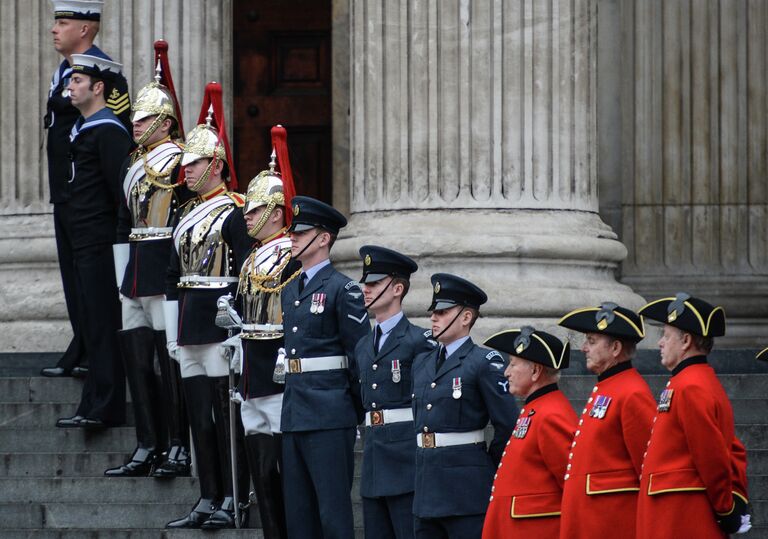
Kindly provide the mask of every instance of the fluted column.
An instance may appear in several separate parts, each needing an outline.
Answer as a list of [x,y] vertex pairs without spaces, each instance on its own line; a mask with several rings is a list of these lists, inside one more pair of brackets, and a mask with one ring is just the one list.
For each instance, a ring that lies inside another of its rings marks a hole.
[[[42,123],[51,75],[61,59],[53,48],[50,32],[54,17],[48,0],[9,0],[0,2],[0,19],[13,22],[0,29],[0,134],[0,295],[4,303],[0,315],[0,351],[63,351],[70,337],[57,263],[48,186],[45,135]],[[124,64],[131,94],[150,81],[153,74],[153,40],[164,37],[169,43],[169,54],[186,126],[194,126],[207,80],[221,81],[227,94],[231,95],[232,54],[231,37],[231,0],[202,0],[191,3],[180,0],[134,0],[130,2],[106,2],[97,44],[116,60]]]
[[684,289],[725,306],[729,321],[727,341],[734,345],[761,346],[768,320],[768,188],[765,181],[768,174],[768,70],[764,61],[768,44],[768,5],[762,0],[692,2],[688,0],[652,0],[633,3],[627,10],[627,22],[635,28],[625,56],[625,79],[634,81],[624,98],[629,150],[624,161],[624,240],[629,250],[623,280],[645,295],[656,296]]
[[[609,299],[635,307],[643,300],[615,280],[613,272],[627,251],[597,215],[596,78],[596,0],[526,0],[517,2],[453,0],[400,0],[389,2],[365,1],[351,2],[351,223],[337,250],[343,259],[353,261],[358,246],[368,242],[388,245],[415,256],[421,265],[413,300],[408,301],[412,314],[422,314],[429,301],[428,275],[437,271],[453,272],[478,282],[491,296],[480,334],[526,320],[549,326],[569,308]],[[359,262],[348,262],[347,267],[359,272]]]

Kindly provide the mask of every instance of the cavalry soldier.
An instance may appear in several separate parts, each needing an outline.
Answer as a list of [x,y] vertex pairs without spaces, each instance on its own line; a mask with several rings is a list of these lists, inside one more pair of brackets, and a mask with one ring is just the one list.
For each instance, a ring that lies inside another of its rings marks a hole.
[[241,404],[241,416],[245,434],[246,454],[258,504],[263,532],[266,539],[278,539],[286,536],[286,530],[282,478],[282,440],[280,418],[282,408],[284,385],[273,380],[277,357],[284,344],[284,331],[280,299],[282,290],[301,271],[291,257],[291,242],[287,234],[287,227],[291,222],[291,202],[295,192],[288,155],[285,129],[281,126],[272,127],[273,154],[268,170],[262,171],[249,184],[243,211],[249,234],[257,243],[246,259],[241,269],[238,294],[242,301],[241,307],[243,322],[241,333],[224,343],[242,347],[242,373],[238,390],[244,400]]
[[375,316],[374,332],[360,340],[354,353],[360,373],[362,402],[365,409],[365,430],[360,490],[362,498],[365,538],[397,539],[412,538],[414,534],[413,501],[415,454],[416,447],[413,441],[413,414],[411,406],[412,382],[412,367],[415,356],[434,349],[435,343],[430,339],[431,331],[413,325],[402,312],[402,302],[410,287],[410,277],[419,267],[408,257],[387,248],[369,245],[361,248],[359,253],[363,261],[363,274],[361,280],[366,309]]
[[253,243],[247,232],[241,209],[244,204],[243,196],[229,190],[225,181],[230,177],[230,187],[236,188],[236,178],[229,166],[231,159],[225,132],[221,90],[219,83],[208,83],[198,126],[188,134],[182,161],[187,186],[198,195],[180,208],[178,221],[173,232],[173,245],[167,279],[165,317],[169,354],[179,361],[183,388],[196,456],[201,497],[189,515],[168,523],[167,528],[212,528],[235,527],[233,488],[247,487],[247,480],[232,486],[229,441],[229,365],[219,345],[227,338],[226,331],[215,325],[218,297],[228,292],[236,294],[238,269]]
[[[54,47],[64,58],[53,74],[48,95],[44,126],[47,130],[47,148],[50,200],[53,205],[54,227],[58,257],[67,312],[74,335],[67,349],[56,366],[42,369],[41,374],[45,376],[84,376],[88,361],[81,326],[81,309],[75,274],[73,254],[73,239],[66,233],[63,219],[70,214],[66,205],[72,195],[69,186],[71,168],[70,157],[70,131],[81,113],[71,102],[68,86],[72,70],[72,54],[85,54],[108,60],[112,59],[92,43],[99,30],[103,0],[52,0],[55,20],[52,30]],[[115,74],[109,94],[105,96],[106,104],[117,116],[126,129],[130,129],[130,104],[125,76]]]
[[354,537],[351,491],[353,480],[356,427],[362,420],[358,377],[354,356],[355,344],[371,331],[359,284],[337,271],[330,263],[329,253],[340,229],[347,224],[346,218],[331,206],[309,197],[298,196],[293,199],[293,216],[289,232],[292,243],[292,258],[302,263],[302,273],[282,290],[281,301],[284,315],[286,362],[285,390],[282,414],[284,476],[286,516],[289,537],[305,539],[320,537],[341,539]]
[[[133,128],[134,140],[138,146],[125,164],[117,236],[118,243],[114,246],[115,270],[120,291],[122,311],[122,331],[117,335],[132,399],[136,427],[137,447],[129,461],[124,465],[106,470],[105,475],[111,477],[147,476],[168,477],[189,475],[189,445],[188,426],[182,398],[178,363],[170,359],[167,352],[163,307],[165,280],[172,244],[172,226],[180,200],[178,179],[182,149],[177,142],[182,132],[176,99],[167,59],[167,42],[155,42],[156,79],[139,91],[133,107]],[[160,463],[161,454],[167,444],[166,463]],[[155,374],[155,357],[157,353],[160,377]],[[185,189],[181,197],[188,198],[189,191]]]
[[[479,316],[479,307],[487,301],[487,295],[471,282],[451,274],[439,273],[432,275],[433,296],[430,308],[433,338],[441,345],[434,350],[416,357],[413,366],[413,397],[414,423],[417,439],[415,496],[414,500],[415,536],[426,538],[477,538],[481,536],[495,469],[499,464],[505,444],[510,437],[517,411],[513,396],[508,393],[506,380],[503,375],[505,363],[500,353],[476,346],[470,338],[470,330]],[[494,427],[494,436],[487,450],[483,434],[489,418]]]
[[77,413],[72,417],[59,419],[57,427],[101,428],[123,424],[125,420],[125,381],[116,341],[120,323],[120,309],[114,272],[104,270],[114,267],[112,247],[116,238],[117,214],[120,196],[119,182],[122,175],[122,164],[132,148],[132,139],[105,101],[115,81],[121,77],[121,65],[100,57],[74,54],[72,58],[72,71],[68,88],[72,103],[81,113],[70,133],[72,161],[70,165],[69,198],[61,213],[64,233],[72,246],[73,266],[79,300],[81,327],[86,352],[91,362]]
[[733,533],[742,533],[751,529],[750,516],[747,511],[746,454],[743,445],[735,435],[733,410],[728,398],[713,369],[708,365],[706,356],[711,352],[714,338],[725,334],[725,315],[723,309],[684,293],[679,293],[674,297],[661,298],[646,305],[640,312],[643,316],[664,323],[664,332],[659,342],[662,365],[671,372],[671,377],[659,398],[658,408],[643,465],[638,505],[637,538],[724,538]]
[[486,514],[482,537],[489,539],[502,538],[518,538],[557,539],[560,534],[560,521],[562,492],[570,448],[577,422],[577,417],[570,403],[557,386],[561,370],[569,366],[570,346],[551,334],[528,327],[500,332],[487,340],[484,345],[510,355],[510,360],[505,372],[511,394],[524,398],[525,402],[503,456],[492,489],[493,497]]
[[642,317],[630,310],[606,301],[601,306],[578,309],[567,314],[558,322],[561,326],[586,334],[582,350],[586,357],[586,367],[598,377],[580,417],[568,457],[568,464],[564,479],[560,536],[565,539],[615,536],[617,530],[628,539],[634,536],[640,470],[654,415],[655,402],[647,384],[631,363],[637,344],[645,335]]

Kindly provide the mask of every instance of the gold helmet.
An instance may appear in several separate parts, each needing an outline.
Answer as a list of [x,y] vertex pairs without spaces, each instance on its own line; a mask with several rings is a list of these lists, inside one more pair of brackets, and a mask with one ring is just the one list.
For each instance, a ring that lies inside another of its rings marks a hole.
[[266,206],[265,210],[256,224],[247,231],[251,237],[255,237],[267,221],[276,206],[285,207],[285,198],[283,181],[280,173],[275,170],[276,164],[276,154],[273,149],[268,169],[261,172],[250,181],[247,191],[245,205],[242,212],[246,214],[262,206]]
[[197,125],[193,130],[188,133],[186,140],[184,154],[180,165],[185,166],[199,159],[206,158],[212,159],[215,158],[227,163],[226,151],[218,132],[211,124],[213,111],[211,106],[205,124]]
[[153,134],[166,118],[172,118],[174,122],[174,127],[171,133],[172,138],[179,138],[178,127],[179,121],[173,98],[168,88],[161,84],[161,65],[159,59],[155,71],[155,80],[140,89],[132,106],[133,111],[131,121],[135,122],[151,116],[157,117],[136,143],[142,146],[149,137]]

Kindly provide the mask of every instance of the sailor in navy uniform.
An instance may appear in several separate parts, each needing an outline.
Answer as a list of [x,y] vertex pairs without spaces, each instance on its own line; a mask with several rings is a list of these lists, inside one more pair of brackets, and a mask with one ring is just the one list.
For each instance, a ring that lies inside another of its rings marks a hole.
[[[223,124],[224,117],[221,86],[217,83],[208,83],[201,116],[205,119],[188,134],[182,160],[187,186],[199,195],[181,207],[173,233],[173,243],[167,277],[166,300],[164,307],[168,354],[180,363],[182,384],[196,457],[201,497],[188,516],[166,523],[166,528],[198,528],[211,529],[235,527],[234,512],[234,488],[240,488],[240,500],[247,497],[247,470],[240,465],[237,485],[233,486],[230,457],[229,404],[229,363],[220,345],[227,337],[227,332],[215,325],[218,298],[228,293],[236,295],[239,270],[254,241],[248,234],[242,212],[245,200],[242,195],[228,190],[226,180],[235,188],[237,179],[227,164],[232,162]],[[243,447],[235,447],[242,455],[245,462]]]
[[132,137],[105,103],[105,96],[123,67],[119,64],[99,57],[85,55],[72,55],[72,72],[69,87],[72,102],[81,112],[70,133],[72,160],[70,164],[69,200],[64,209],[63,229],[73,248],[73,264],[79,298],[80,317],[86,353],[90,359],[90,367],[83,390],[81,401],[75,416],[58,420],[57,427],[100,428],[122,424],[125,419],[125,381],[116,340],[120,324],[120,311],[115,274],[107,269],[114,267],[112,245],[115,241],[122,164],[133,145]]
[[117,281],[120,286],[122,325],[118,338],[133,405],[137,444],[135,451],[125,464],[105,471],[107,477],[126,477],[141,476],[172,477],[190,475],[189,430],[183,403],[178,363],[170,358],[167,351],[163,305],[165,297],[165,279],[172,246],[172,227],[180,202],[190,197],[191,192],[179,184],[178,179],[182,154],[180,117],[167,63],[167,43],[158,40],[155,44],[156,54],[155,80],[141,88],[133,105],[133,135],[138,147],[125,162],[121,202],[118,218],[117,243],[113,248]]
[[413,503],[416,446],[413,436],[413,414],[411,406],[413,359],[419,354],[432,351],[436,345],[431,339],[431,332],[410,323],[402,311],[402,301],[410,288],[410,277],[418,268],[417,264],[407,256],[383,247],[363,246],[359,252],[363,262],[363,274],[361,281],[366,307],[376,318],[373,333],[360,340],[354,353],[359,367],[363,405],[366,411],[361,486],[365,535],[367,539],[396,539],[412,538],[414,534]]
[[303,272],[283,289],[281,300],[284,314],[286,379],[282,416],[285,499],[288,536],[295,539],[326,538],[354,538],[354,529],[351,496],[353,477],[356,428],[363,418],[354,353],[357,342],[371,331],[359,284],[334,269],[329,260],[330,249],[340,229],[346,225],[346,218],[331,206],[309,197],[298,196],[293,199],[293,218],[290,232],[293,258],[302,263]]
[[[44,126],[47,130],[47,148],[50,201],[53,205],[54,226],[58,257],[67,312],[74,335],[67,349],[55,367],[43,368],[41,374],[47,376],[83,375],[87,361],[82,335],[73,256],[73,240],[65,232],[63,220],[70,213],[66,205],[71,195],[69,184],[71,168],[70,161],[70,131],[81,113],[71,102],[68,87],[72,71],[71,62],[72,54],[85,54],[108,60],[112,59],[93,44],[100,22],[103,0],[52,0],[55,20],[52,29],[54,48],[65,58],[53,73],[48,96]],[[126,78],[121,74],[115,74],[111,90],[105,95],[107,107],[111,108],[125,128],[130,130],[130,104]],[[109,98],[115,92],[115,98]]]
[[[487,301],[487,295],[473,283],[454,275],[440,273],[432,275],[433,297],[431,306],[432,336],[440,344],[434,351],[415,357],[413,369],[413,406],[417,448],[414,508],[416,538],[480,538],[494,475],[517,418],[517,408],[513,396],[507,392],[508,382],[504,377],[505,361],[501,354],[475,345],[469,336],[471,328],[479,315],[479,307]],[[484,430],[490,419],[494,427],[494,435],[489,448],[485,445]]]

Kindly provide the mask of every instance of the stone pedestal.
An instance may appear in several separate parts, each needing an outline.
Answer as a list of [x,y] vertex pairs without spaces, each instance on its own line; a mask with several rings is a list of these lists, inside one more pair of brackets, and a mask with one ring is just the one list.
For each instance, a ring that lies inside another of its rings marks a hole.
[[388,2],[351,2],[351,132],[350,225],[333,250],[340,265],[355,277],[361,272],[357,248],[367,242],[388,246],[415,257],[422,267],[414,278],[415,289],[405,302],[408,314],[418,319],[429,305],[429,274],[440,271],[458,274],[477,282],[491,297],[475,332],[480,339],[495,331],[528,323],[550,329],[568,309],[611,300],[631,308],[642,306],[643,300],[613,277],[617,266],[626,257],[626,249],[598,215],[596,117],[596,0],[493,2],[400,0]]
[[[0,3],[0,19],[15,22],[2,27],[0,44],[4,64],[0,74],[0,184],[0,297],[3,307],[0,317],[0,352],[63,351],[72,337],[64,303],[53,235],[52,207],[49,203],[45,138],[42,122],[51,75],[62,59],[53,48],[49,31],[54,19],[48,0],[9,0]],[[231,0],[207,0],[196,2],[194,10],[184,0],[136,0],[129,2],[106,2],[97,44],[123,65],[132,95],[153,78],[153,41],[164,37],[169,43],[169,54],[186,126],[190,130],[197,120],[206,81],[221,80],[226,94],[231,94]]]

